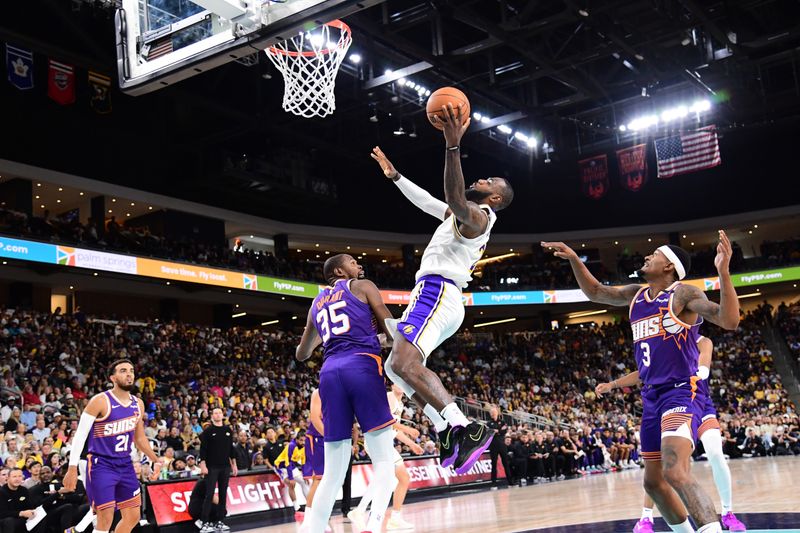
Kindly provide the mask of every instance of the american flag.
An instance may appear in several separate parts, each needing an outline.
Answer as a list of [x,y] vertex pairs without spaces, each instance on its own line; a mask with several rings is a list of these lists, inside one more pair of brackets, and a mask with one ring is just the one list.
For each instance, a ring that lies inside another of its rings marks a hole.
[[168,36],[167,38],[162,40],[151,43],[149,49],[145,55],[148,62],[159,57],[167,54],[173,52],[173,48],[172,37]]
[[668,178],[678,175],[714,167],[721,164],[721,158],[715,126],[712,125],[692,132],[655,140],[655,145],[657,160],[657,173],[659,178]]

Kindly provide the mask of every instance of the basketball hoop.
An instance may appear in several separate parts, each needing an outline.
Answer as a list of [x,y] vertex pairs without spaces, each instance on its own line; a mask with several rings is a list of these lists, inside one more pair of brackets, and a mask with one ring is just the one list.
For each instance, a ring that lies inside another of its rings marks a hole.
[[[283,75],[285,88],[282,106],[285,111],[307,118],[316,116],[325,117],[335,111],[335,98],[334,94],[335,78],[352,42],[351,30],[348,25],[340,20],[334,20],[311,32],[303,32],[289,40],[278,43],[265,50],[267,57]],[[330,28],[339,29],[339,36],[337,42],[330,39]]]

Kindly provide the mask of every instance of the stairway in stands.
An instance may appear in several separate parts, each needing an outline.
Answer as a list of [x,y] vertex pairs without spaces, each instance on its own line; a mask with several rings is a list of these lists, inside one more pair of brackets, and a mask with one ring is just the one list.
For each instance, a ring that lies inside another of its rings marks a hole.
[[781,378],[784,387],[787,391],[790,399],[793,403],[796,409],[800,409],[800,383],[797,382],[800,377],[800,366],[793,358],[786,342],[779,329],[773,326],[767,326],[762,328],[763,337],[769,350],[771,350],[775,362],[776,368]]

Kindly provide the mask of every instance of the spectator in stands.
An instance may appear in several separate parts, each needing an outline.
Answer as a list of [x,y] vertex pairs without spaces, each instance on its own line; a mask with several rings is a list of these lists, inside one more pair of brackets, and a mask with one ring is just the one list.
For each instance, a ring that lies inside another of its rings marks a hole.
[[172,427],[169,431],[168,435],[163,439],[167,447],[173,448],[175,450],[185,450],[184,441],[181,436],[178,427]]
[[527,431],[523,431],[519,436],[517,440],[513,443],[511,448],[513,460],[512,467],[513,477],[512,484],[518,483],[522,485],[527,483],[528,475],[528,460],[531,455],[530,437]]
[[737,443],[737,439],[733,437],[729,430],[725,429],[723,432],[723,453],[729,456],[730,459],[736,459],[742,457],[742,451]]
[[35,426],[32,432],[35,440],[41,443],[43,443],[45,439],[50,437],[51,429],[47,427],[44,415],[38,415],[36,419]]
[[33,487],[41,482],[40,478],[42,469],[43,467],[41,463],[37,462],[34,458],[30,458],[26,466],[27,473],[27,477],[23,483],[24,487],[29,489]]
[[238,468],[241,470],[245,470],[251,468],[251,463],[253,451],[253,447],[249,441],[246,431],[242,430],[238,434],[237,442],[234,446],[236,463]]
[[186,469],[190,474],[192,476],[200,476],[201,470],[196,460],[196,456],[192,454],[186,455]]
[[187,470],[187,464],[185,460],[181,458],[176,458],[169,466],[169,478],[177,478],[188,477],[192,474]]
[[757,435],[754,428],[750,428],[747,433],[747,437],[744,442],[743,447],[743,457],[751,457],[766,456],[766,450],[761,437]]
[[[13,468],[9,473],[6,485],[0,487],[0,499],[3,503],[0,507],[0,531],[11,533],[24,533],[26,529],[26,520],[34,516],[34,504],[27,488],[22,486],[23,476],[21,469]],[[42,521],[37,526],[30,530],[30,533],[42,533],[47,525]]]
[[562,459],[563,464],[562,471],[562,475],[567,476],[574,476],[577,472],[577,462],[578,448],[568,429],[563,429],[560,438],[559,454]]

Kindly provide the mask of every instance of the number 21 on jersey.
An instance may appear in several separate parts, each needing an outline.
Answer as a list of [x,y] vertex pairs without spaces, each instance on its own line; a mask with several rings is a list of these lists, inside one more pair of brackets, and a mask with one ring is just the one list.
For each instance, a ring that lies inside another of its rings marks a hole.
[[340,301],[327,306],[320,310],[316,317],[316,320],[319,326],[323,343],[327,342],[332,335],[340,335],[350,331],[350,322],[349,317],[345,314],[344,309],[347,305],[347,301]]

